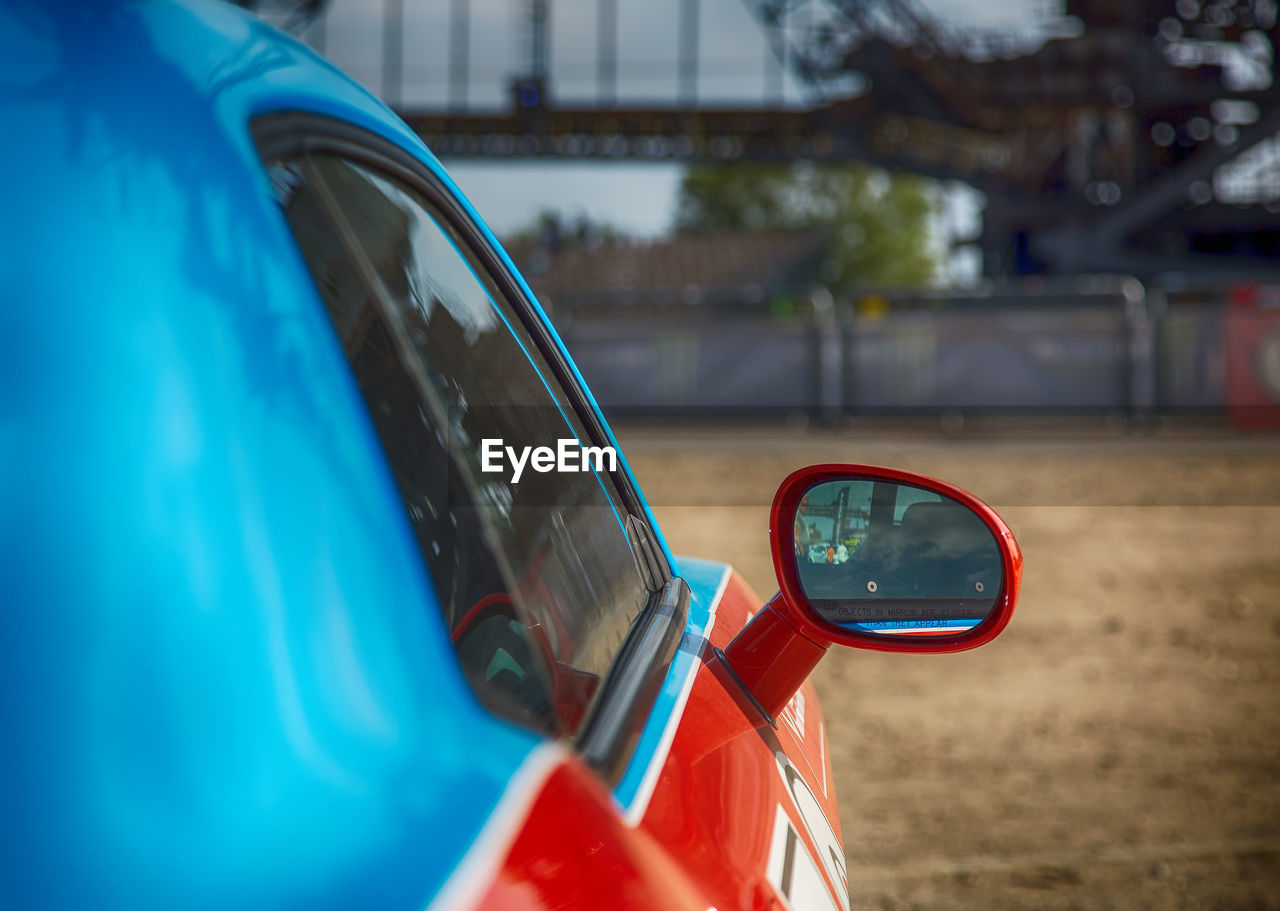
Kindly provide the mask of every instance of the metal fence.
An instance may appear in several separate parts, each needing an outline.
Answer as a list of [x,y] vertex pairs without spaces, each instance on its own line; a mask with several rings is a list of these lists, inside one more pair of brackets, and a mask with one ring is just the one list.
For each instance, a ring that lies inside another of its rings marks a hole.
[[[1230,288],[1145,288],[1134,279],[1109,279],[1069,293],[998,290],[960,295],[878,295],[828,308],[809,320],[729,319],[634,317],[575,321],[561,327],[567,345],[601,404],[616,412],[659,415],[681,412],[723,414],[799,412],[831,416],[882,412],[1021,411],[1121,412],[1138,415],[1173,411],[1229,409],[1232,403],[1227,381],[1227,329],[1234,306]],[[1263,303],[1280,299],[1279,282],[1259,297]],[[1280,305],[1271,312],[1280,332]]]

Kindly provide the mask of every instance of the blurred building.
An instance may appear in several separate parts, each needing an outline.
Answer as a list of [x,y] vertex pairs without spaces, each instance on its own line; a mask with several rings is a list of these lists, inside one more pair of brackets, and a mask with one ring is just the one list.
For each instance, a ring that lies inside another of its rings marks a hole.
[[656,240],[617,238],[580,242],[565,238],[564,232],[547,232],[542,238],[509,244],[509,249],[542,303],[552,311],[557,321],[604,316],[654,316],[771,314],[785,317],[806,309],[823,272],[830,239],[824,231],[699,234]]
[[[383,7],[381,91],[438,154],[452,158],[694,162],[861,161],[976,187],[985,199],[980,245],[988,284],[959,294],[887,294],[810,308],[809,319],[759,319],[798,311],[820,282],[829,238],[816,234],[681,237],[677,242],[571,237],[556,229],[511,250],[555,318],[602,402],[639,411],[804,410],[827,415],[878,411],[1089,410],[1144,416],[1162,412],[1227,410],[1242,424],[1280,412],[1280,26],[1277,0],[1064,0],[1047,10],[1040,36],[1032,43],[932,17],[913,0],[753,0],[749,5],[778,62],[810,90],[803,104],[778,92],[735,106],[708,104],[699,91],[701,39],[717,25],[701,18],[700,0],[677,0],[678,91],[670,98],[621,104],[619,60],[624,56],[616,12],[635,0],[593,3],[600,91],[565,104],[558,95],[550,38],[555,12],[581,18],[585,10],[538,1],[510,4],[526,33],[528,54],[505,75],[506,105],[479,110],[469,105],[471,2],[459,0],[436,14],[439,35],[448,35],[446,104],[402,103],[405,71],[420,64],[402,30],[407,8],[432,9],[424,0],[394,0]],[[699,319],[733,312],[739,320]],[[309,35],[326,34],[320,18]]]
[[[529,73],[513,73],[511,103],[506,111],[404,109],[405,116],[439,153],[453,157],[714,161],[857,160],[972,185],[986,197],[980,246],[989,275],[1119,273],[1150,277],[1171,271],[1234,274],[1280,269],[1280,85],[1275,69],[1279,17],[1275,0],[1066,0],[1059,14],[1047,16],[1042,42],[1030,46],[1012,37],[937,20],[910,0],[768,0],[752,6],[780,58],[812,90],[808,108],[762,97],[759,105],[728,108],[698,102],[698,19],[695,0],[680,0],[681,94],[667,102],[618,106],[606,92],[597,103],[558,103],[547,44],[534,41]],[[534,40],[550,28],[551,7],[534,4],[539,15],[527,23]],[[616,36],[602,36],[598,54],[617,53]]]

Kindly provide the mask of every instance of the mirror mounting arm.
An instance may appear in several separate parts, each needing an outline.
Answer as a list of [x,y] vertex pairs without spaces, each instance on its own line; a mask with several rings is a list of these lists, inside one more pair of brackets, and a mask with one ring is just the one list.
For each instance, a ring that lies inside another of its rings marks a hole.
[[790,619],[797,611],[779,591],[734,638],[723,652],[724,660],[756,701],[772,719],[778,715],[826,652],[830,643],[817,641],[808,636]]

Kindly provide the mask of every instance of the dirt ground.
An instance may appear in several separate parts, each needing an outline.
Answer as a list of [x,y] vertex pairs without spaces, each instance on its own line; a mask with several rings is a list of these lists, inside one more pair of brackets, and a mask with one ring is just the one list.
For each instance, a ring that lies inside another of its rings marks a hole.
[[727,560],[765,597],[777,589],[767,547],[767,509],[777,484],[792,468],[819,461],[866,462],[915,470],[957,483],[994,505],[1015,531],[1025,554],[1023,590],[1014,620],[1000,640],[960,655],[906,656],[834,648],[815,673],[829,728],[854,909],[1280,909],[1280,436],[1244,436],[1210,426],[1159,428],[1141,433],[1103,426],[989,428],[945,434],[925,423],[821,430],[792,425],[723,427],[622,425],[619,437],[675,552]]

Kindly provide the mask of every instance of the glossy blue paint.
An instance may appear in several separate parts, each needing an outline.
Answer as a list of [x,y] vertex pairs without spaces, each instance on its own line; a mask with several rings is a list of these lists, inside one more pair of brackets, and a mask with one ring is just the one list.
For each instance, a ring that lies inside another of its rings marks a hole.
[[417,149],[416,141],[366,94],[297,45],[221,3],[7,1],[0,9],[0,115],[10,127],[0,144],[0,507],[4,586],[0,625],[0,779],[6,816],[0,862],[0,904],[13,907],[422,907],[454,867],[536,739],[488,717],[461,679],[377,439],[249,142],[247,121],[256,112],[293,108],[335,114]]

